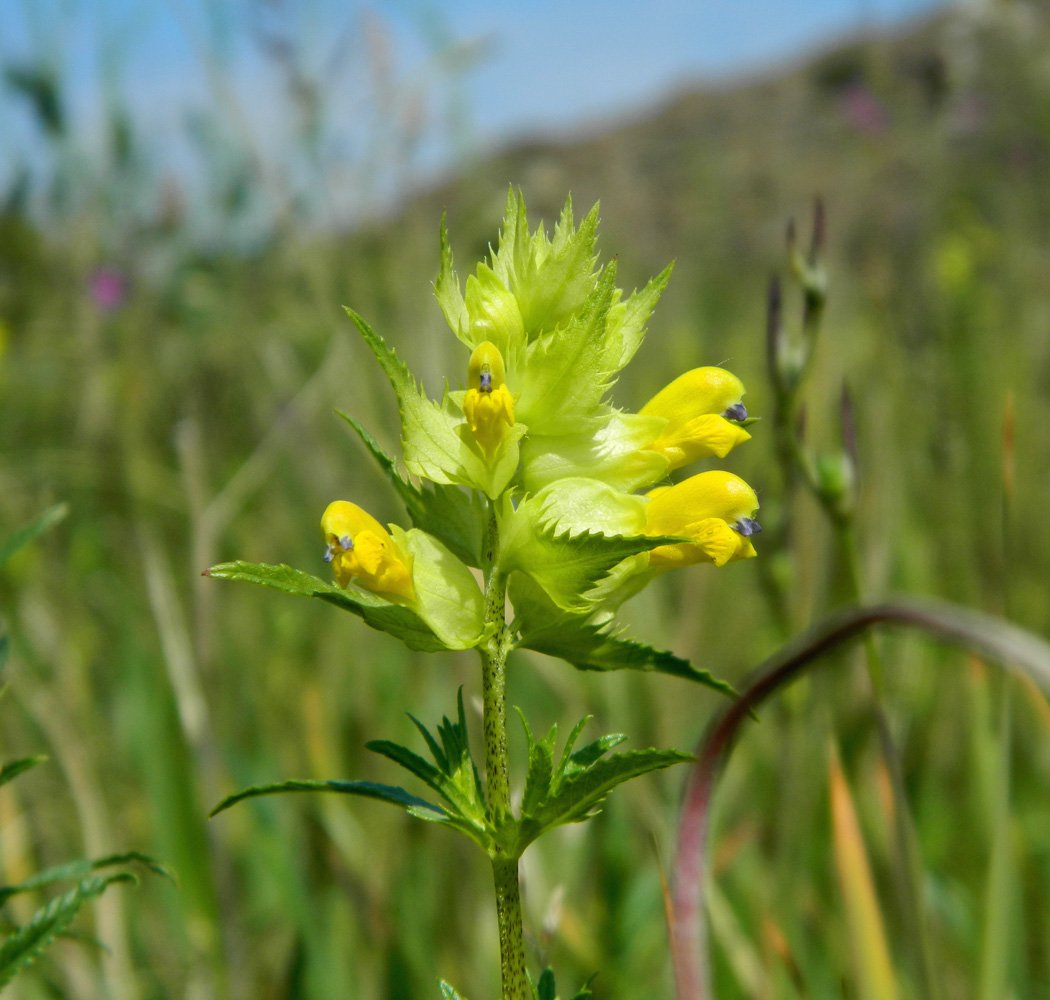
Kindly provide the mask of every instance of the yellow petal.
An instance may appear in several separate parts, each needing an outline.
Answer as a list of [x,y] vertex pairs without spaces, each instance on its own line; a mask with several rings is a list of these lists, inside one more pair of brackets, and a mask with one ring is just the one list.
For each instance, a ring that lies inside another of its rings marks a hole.
[[325,509],[321,523],[333,572],[339,585],[345,587],[353,580],[364,588],[387,597],[413,601],[415,597],[412,575],[411,558],[402,551],[379,522],[356,504],[346,501],[334,501]]
[[468,380],[469,388],[463,400],[463,411],[472,434],[489,460],[496,454],[515,422],[513,397],[505,384],[505,373],[503,359],[499,351],[491,342],[485,341],[474,350],[468,364]]
[[748,440],[752,437],[745,429],[717,414],[704,414],[693,418],[680,425],[669,424],[650,448],[664,454],[668,459],[672,470],[705,457],[725,457],[736,445]]
[[718,367],[701,367],[682,374],[653,397],[641,410],[642,414],[663,416],[673,421],[682,422],[700,414],[722,414],[729,406],[740,402],[745,390],[742,381],[731,373]]
[[684,373],[655,395],[640,411],[642,415],[662,417],[667,421],[659,437],[650,445],[651,449],[663,453],[670,461],[672,470],[700,458],[712,456],[723,457],[736,445],[749,439],[750,435],[737,424],[726,419],[724,415],[729,408],[740,404],[744,391],[743,384],[735,375],[721,368],[703,367]]
[[664,568],[710,561],[719,567],[733,560],[752,557],[756,554],[748,533],[756,528],[751,519],[758,507],[757,497],[749,485],[737,476],[723,471],[711,471],[696,475],[676,485],[651,491],[646,509],[646,533],[652,535],[676,535],[686,537],[691,541],[658,547],[650,553],[650,567]]

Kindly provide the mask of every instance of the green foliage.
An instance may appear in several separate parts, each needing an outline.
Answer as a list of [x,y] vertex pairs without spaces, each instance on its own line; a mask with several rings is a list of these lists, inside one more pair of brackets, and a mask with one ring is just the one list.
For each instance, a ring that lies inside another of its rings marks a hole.
[[486,515],[482,498],[476,493],[451,485],[443,485],[426,479],[418,486],[400,474],[393,458],[385,453],[372,436],[351,414],[339,413],[341,417],[354,429],[404,504],[414,526],[438,538],[461,559],[469,565],[480,566],[483,560],[482,549]]
[[570,734],[556,766],[554,762],[554,748],[557,736],[557,723],[542,741],[536,741],[524,715],[519,713],[527,737],[529,762],[519,821],[516,826],[516,841],[510,854],[516,856],[546,831],[560,825],[581,822],[595,815],[611,790],[631,778],[691,760],[690,755],[673,750],[646,749],[605,755],[627,738],[621,734],[611,734],[600,738],[574,752],[573,747],[589,717],[579,721]]
[[4,987],[20,972],[37,960],[41,955],[70,924],[85,903],[100,895],[112,885],[137,881],[131,872],[119,872],[111,875],[84,879],[63,895],[52,900],[34,913],[30,921],[7,936],[0,945],[0,988]]
[[[535,1000],[559,1000],[554,973],[552,969],[548,967],[543,972],[539,980],[534,984],[533,989]],[[570,1000],[590,1000],[593,996],[589,985],[596,976],[592,976]]]
[[[681,94],[673,104],[576,142],[527,144],[405,203],[380,226],[316,233],[299,211],[334,190],[325,184],[271,184],[216,100],[189,141],[206,176],[181,216],[153,180],[170,165],[152,151],[148,120],[135,129],[135,176],[87,168],[72,115],[67,147],[30,182],[34,211],[61,212],[48,186],[61,171],[77,186],[68,216],[6,215],[0,227],[0,318],[8,327],[0,371],[0,424],[4,429],[0,537],[58,496],[70,498],[78,522],[6,566],[0,596],[16,690],[3,729],[10,756],[77,754],[85,772],[78,799],[103,822],[178,865],[180,890],[126,923],[124,946],[136,956],[133,996],[234,995],[227,956],[241,955],[236,984],[252,997],[286,987],[304,997],[428,995],[437,969],[476,998],[494,996],[493,972],[470,963],[492,884],[454,837],[407,836],[394,810],[348,808],[333,796],[308,796],[295,811],[245,810],[201,835],[206,807],[260,775],[368,774],[367,735],[402,733],[404,705],[438,719],[452,684],[468,682],[463,656],[420,657],[357,622],[198,579],[204,566],[235,558],[296,565],[322,576],[314,521],[321,504],[351,483],[368,509],[383,510],[385,489],[323,417],[336,405],[390,443],[401,435],[369,351],[338,333],[333,303],[352,302],[433,388],[462,377],[462,350],[423,291],[435,272],[434,222],[447,207],[460,268],[484,254],[508,180],[521,181],[532,214],[556,219],[568,188],[585,207],[601,196],[603,245],[618,256],[623,287],[641,287],[673,257],[678,262],[642,350],[614,390],[616,406],[638,406],[685,366],[723,360],[743,378],[762,432],[727,465],[757,487],[763,506],[759,560],[668,587],[660,580],[621,610],[629,631],[673,663],[696,662],[741,688],[745,671],[848,592],[828,534],[808,499],[787,505],[771,434],[772,393],[763,375],[763,294],[787,214],[804,215],[816,190],[829,208],[827,333],[806,383],[806,445],[821,455],[841,448],[834,417],[843,377],[852,383],[860,461],[855,487],[859,561],[873,593],[922,592],[996,611],[1050,635],[1050,546],[1040,474],[1050,449],[1045,301],[1039,276],[1047,255],[1050,109],[1046,83],[1047,11],[1023,0],[975,20],[954,12],[830,52],[844,69],[833,82],[805,60],[741,85]],[[1025,681],[1007,683],[1013,727],[1000,731],[995,678],[954,650],[893,634],[881,636],[892,728],[900,742],[920,852],[932,950],[947,993],[965,997],[982,980],[984,923],[996,918],[1008,944],[989,957],[1017,996],[1050,979],[1048,910],[1045,699]],[[861,683],[846,666],[790,691],[749,728],[720,786],[715,824],[719,875],[710,895],[715,995],[822,996],[853,990],[829,839],[822,766],[826,718],[835,719],[879,888],[895,886],[882,807],[885,783]],[[553,938],[536,933],[567,983],[601,967],[596,997],[671,996],[660,890],[649,856],[653,839],[667,857],[679,800],[677,770],[610,796],[602,820],[530,848],[532,913],[549,912]],[[716,699],[698,686],[635,674],[561,676],[537,625],[517,622],[531,637],[512,658],[511,695],[531,719],[595,717],[639,745],[693,746]],[[126,307],[102,315],[83,294],[89,267],[110,259],[132,279]],[[988,895],[1002,799],[1008,799],[1010,891],[998,918]],[[41,823],[35,851],[54,859],[82,853],[80,823]],[[582,666],[627,652],[597,628],[558,642]],[[1016,399],[1015,489],[1005,505],[1001,490],[1003,400]],[[38,780],[8,784],[24,816],[54,816],[54,788]],[[879,894],[894,955],[905,953],[911,938],[889,890]],[[857,95],[885,112],[881,133],[870,134],[851,117]],[[474,566],[481,538],[465,545],[412,520]],[[487,279],[478,281],[476,318],[503,308]],[[268,211],[288,220],[266,240],[254,220]],[[25,856],[5,827],[5,864]],[[793,528],[786,541],[773,536],[781,507]],[[791,596],[778,611],[766,570]],[[76,992],[63,968],[50,970],[56,989]],[[246,210],[221,209],[236,185]],[[996,776],[1001,754],[1009,761],[1009,792]],[[376,902],[394,899],[399,928]],[[301,146],[279,145],[297,168]],[[563,884],[560,910],[546,893]],[[436,846],[449,862],[428,868]]]
[[473,579],[460,573],[456,574],[451,591],[447,588],[447,579],[440,574],[442,547],[435,539],[410,535],[432,556],[431,567],[436,569],[431,592],[433,603],[419,605],[419,612],[391,602],[360,588],[343,588],[286,565],[255,564],[239,561],[215,565],[206,572],[208,576],[218,579],[248,581],[290,594],[318,598],[361,617],[367,624],[397,637],[413,650],[430,651],[471,647],[478,641],[481,626],[479,610],[480,597]]
[[65,518],[69,509],[67,504],[58,504],[51,507],[29,523],[5,539],[0,546],[0,569],[19,550],[37,538]]
[[417,385],[410,371],[380,336],[354,310],[346,309],[388,377],[397,397],[402,423],[402,439],[405,464],[412,473],[442,485],[458,484],[474,488],[493,498],[501,494],[516,471],[518,463],[516,440],[524,434],[524,427],[515,428],[510,446],[503,450],[496,465],[488,464],[481,452],[460,434],[463,418],[453,407],[447,394],[442,404],[431,402]]
[[224,799],[212,809],[209,815],[213,817],[240,802],[252,798],[294,792],[330,792],[380,800],[400,806],[419,815],[430,812],[438,816],[444,814],[441,808],[409,793],[402,788],[365,781],[289,779],[282,781],[248,787]]
[[[16,884],[0,885],[0,906],[7,904],[13,897],[36,892],[60,883],[76,882],[63,896],[52,899],[38,908],[24,924],[5,927],[5,935],[0,943],[0,990],[7,986],[17,975],[38,960],[60,934],[64,933],[84,905],[104,892],[112,885],[139,882],[133,868],[142,867],[154,874],[172,877],[167,867],[142,852],[131,851],[93,859],[77,859],[40,871]],[[40,536],[66,516],[68,508],[63,504],[53,506],[0,544],[0,568],[17,551]],[[4,762],[0,767],[0,786],[6,785],[48,759],[47,755],[34,755]],[[7,636],[0,638],[0,668],[7,654]],[[122,869],[107,875],[93,874],[104,868]]]

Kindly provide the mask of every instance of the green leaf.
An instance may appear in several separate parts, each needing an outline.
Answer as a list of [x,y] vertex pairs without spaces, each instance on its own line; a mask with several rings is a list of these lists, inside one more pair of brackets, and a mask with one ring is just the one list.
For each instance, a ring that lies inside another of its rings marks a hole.
[[4,565],[13,554],[66,517],[69,511],[68,504],[62,503],[49,508],[42,514],[7,538],[0,546],[0,568]]
[[537,1000],[557,1000],[557,994],[555,976],[553,970],[548,967],[542,973],[535,989]]
[[457,992],[450,984],[443,980],[440,983],[440,987],[442,996],[442,1000],[465,1000],[467,999]]
[[525,731],[528,748],[528,768],[522,802],[522,811],[528,813],[539,807],[549,794],[554,773],[553,768],[553,750],[557,735],[557,725],[553,725],[547,736],[540,742],[535,741],[533,734],[523,713],[518,709],[518,713]]
[[606,328],[607,316],[618,292],[615,286],[615,265],[609,265],[585,304],[563,324],[551,330],[529,344],[517,389],[516,412],[533,434],[546,435],[597,431],[602,415],[601,403],[615,381],[620,350],[618,343],[610,344]]
[[447,217],[443,212],[440,229],[441,265],[439,275],[435,283],[435,296],[450,328],[459,340],[469,347],[473,347],[469,333],[469,320],[467,309],[453,265],[453,256],[449,242],[447,227]]
[[138,881],[132,873],[121,872],[107,876],[85,879],[64,895],[53,900],[35,912],[29,923],[19,928],[4,940],[0,948],[0,989],[7,985],[20,971],[34,962],[53,941],[72,921],[81,907],[90,900],[102,894],[110,885]]
[[607,322],[610,339],[619,347],[619,356],[616,362],[616,369],[620,370],[630,362],[644,339],[647,323],[667,285],[674,267],[672,262],[659,274],[651,279],[642,290],[633,292],[626,301],[615,303],[610,310]]
[[[348,313],[389,378],[398,400],[402,423],[403,460],[411,473],[444,485],[459,484],[478,489],[494,499],[503,492],[518,466],[518,450],[516,440],[509,440],[501,459],[491,468],[478,447],[472,447],[461,431],[466,426],[462,414],[454,410],[448,394],[440,406],[426,397],[407,367],[379,335],[354,311],[347,308]],[[525,427],[518,425],[515,430],[518,439],[524,433]]]
[[480,566],[486,519],[484,502],[477,492],[466,490],[458,486],[437,484],[426,479],[420,488],[400,475],[393,458],[387,454],[356,419],[345,413],[338,414],[353,428],[391,483],[405,506],[414,526],[441,540],[452,552],[469,565]]
[[36,755],[31,757],[21,758],[5,763],[0,771],[0,785],[5,784],[21,774],[35,766],[48,760],[47,755]]
[[597,973],[593,973],[589,978],[581,987],[573,997],[572,1000],[591,1000],[593,993],[590,987],[596,977],[597,979]]
[[374,740],[366,744],[367,748],[392,760],[408,770],[444,798],[455,812],[467,819],[480,830],[484,828],[486,820],[485,802],[480,780],[469,749],[465,724],[462,713],[462,694],[460,694],[460,721],[452,723],[446,716],[439,727],[440,747],[417,719],[412,721],[424,734],[429,748],[435,759],[435,764],[430,763],[408,748],[390,740]]
[[0,887],[0,904],[18,894],[39,889],[60,882],[76,879],[81,880],[99,870],[118,866],[141,865],[154,874],[173,879],[171,871],[164,865],[148,855],[134,851],[111,855],[96,859],[79,859],[46,869],[15,885]]
[[[204,574],[218,579],[247,581],[289,594],[319,598],[357,615],[372,627],[401,639],[413,650],[434,651],[453,648],[469,648],[477,642],[479,628],[470,617],[478,609],[474,602],[456,609],[455,621],[465,627],[460,629],[450,628],[450,622],[440,618],[440,612],[450,610],[449,594],[435,578],[435,572],[425,569],[420,578],[422,596],[433,596],[433,607],[425,604],[424,609],[433,612],[436,617],[428,621],[408,607],[393,603],[353,585],[343,588],[286,565],[257,564],[236,561],[213,566]],[[427,555],[438,543],[421,543],[412,550]],[[469,577],[469,569],[461,568]],[[434,625],[438,626],[440,634],[436,633]]]
[[668,651],[656,648],[635,640],[618,636],[605,625],[589,624],[580,619],[569,619],[567,615],[563,622],[546,630],[529,630],[519,642],[520,646],[564,659],[580,670],[598,671],[631,670],[662,673],[687,679],[713,689],[728,696],[733,696],[735,692],[730,684]]
[[532,579],[519,575],[510,580],[510,592],[516,615],[513,625],[518,635],[516,646],[529,649],[566,660],[579,670],[608,671],[625,669],[661,673],[684,678],[731,696],[736,694],[729,683],[669,652],[623,636],[609,620],[598,620],[586,614],[580,615],[559,611]]
[[595,814],[609,792],[618,785],[640,775],[692,760],[692,756],[673,750],[645,749],[614,754],[555,782],[550,795],[542,804],[529,813],[522,812],[518,833],[519,838],[517,849],[519,853],[545,831],[553,827],[583,821]]
[[412,576],[416,595],[414,609],[445,647],[451,649],[465,649],[474,647],[480,639],[484,625],[484,598],[477,581],[467,566],[437,539],[417,528],[404,532],[392,525],[392,533],[396,540],[413,558]]
[[524,198],[510,190],[498,249],[492,260],[492,268],[517,299],[526,332],[531,337],[562,324],[586,302],[597,281],[595,270],[598,205],[594,206],[576,230],[574,226],[571,198],[567,200],[550,240],[541,226],[530,236]]
[[241,801],[255,797],[294,792],[330,792],[352,795],[385,801],[406,809],[431,813],[439,817],[445,812],[441,807],[409,793],[404,788],[364,781],[329,779],[292,779],[249,787],[222,800],[208,815],[213,817]]
[[[544,487],[563,484],[567,478],[583,476],[600,481],[620,491],[630,491],[656,482],[666,476],[669,464],[665,454],[648,449],[666,424],[665,418],[623,412],[606,407],[600,428],[579,433],[579,427],[566,434],[544,436],[531,433],[522,446],[523,484],[526,489],[536,491]],[[641,498],[631,497],[637,505]]]
[[617,536],[591,532],[571,533],[567,531],[557,534],[557,528],[550,526],[529,540],[528,545],[514,554],[514,561],[509,567],[526,573],[537,582],[555,605],[564,611],[581,612],[593,610],[605,594],[599,587],[624,560],[665,544],[672,544],[674,540],[661,536]]

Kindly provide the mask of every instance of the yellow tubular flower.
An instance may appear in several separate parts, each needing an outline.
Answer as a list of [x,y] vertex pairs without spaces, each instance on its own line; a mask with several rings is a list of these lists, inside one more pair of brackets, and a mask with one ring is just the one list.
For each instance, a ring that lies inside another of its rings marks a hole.
[[513,397],[505,384],[505,374],[503,358],[496,346],[487,340],[475,347],[468,364],[468,390],[463,401],[463,411],[470,429],[488,460],[493,458],[515,421]]
[[325,560],[331,564],[337,582],[344,588],[352,580],[366,589],[386,597],[410,601],[416,599],[412,579],[411,558],[400,549],[386,530],[376,519],[355,504],[347,501],[334,501],[328,505],[321,519],[321,527],[326,543]]
[[753,517],[759,505],[756,495],[750,486],[736,475],[722,471],[708,471],[694,476],[676,485],[660,488],[649,493],[650,502],[646,508],[646,534],[686,536],[693,541],[657,547],[650,554],[650,567],[660,569],[705,562],[721,566],[732,560],[754,557],[756,553],[750,537],[762,529]]
[[737,423],[746,418],[747,413],[741,401],[744,391],[742,382],[729,372],[717,367],[702,367],[684,373],[655,395],[640,411],[643,416],[660,416],[668,420],[660,436],[648,448],[664,454],[670,462],[669,469],[676,469],[700,458],[712,456],[722,458],[736,445],[750,439],[750,434]]

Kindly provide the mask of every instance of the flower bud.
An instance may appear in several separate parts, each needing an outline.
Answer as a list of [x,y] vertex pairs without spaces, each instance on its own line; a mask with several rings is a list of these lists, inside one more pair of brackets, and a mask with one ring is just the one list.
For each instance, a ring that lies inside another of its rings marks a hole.
[[754,517],[759,504],[753,489],[739,477],[722,470],[701,473],[673,486],[660,488],[649,493],[650,502],[646,508],[646,535],[674,535],[687,537],[691,541],[661,546],[651,551],[649,566],[658,570],[708,561],[720,567],[730,561],[757,555],[750,538],[762,529]]
[[513,397],[505,384],[504,360],[500,352],[490,341],[484,341],[476,347],[468,363],[468,390],[463,401],[463,411],[472,434],[489,462],[493,459],[515,422]]
[[741,400],[745,390],[741,381],[729,372],[717,367],[704,367],[691,370],[678,377],[653,397],[641,410],[641,415],[664,417],[667,422],[660,435],[648,448],[665,454],[672,470],[704,457],[716,456],[722,458],[736,445],[750,439],[750,434],[738,424],[748,416]]
[[331,564],[337,582],[344,588],[352,580],[362,587],[385,597],[407,601],[415,601],[415,592],[412,580],[412,560],[396,543],[384,527],[373,517],[357,505],[347,501],[334,501],[328,505],[321,519],[321,526],[326,542],[325,560]]

